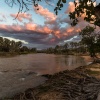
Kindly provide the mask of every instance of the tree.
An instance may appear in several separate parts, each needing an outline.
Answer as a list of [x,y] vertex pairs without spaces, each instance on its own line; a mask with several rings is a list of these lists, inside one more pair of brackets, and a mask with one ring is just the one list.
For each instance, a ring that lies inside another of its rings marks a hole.
[[4,38],[0,37],[0,51],[2,51],[3,43],[3,39]]
[[70,45],[73,50],[74,47],[74,42],[70,42]]
[[86,44],[91,57],[95,58],[96,57],[97,59],[96,53],[99,52],[100,52],[97,48],[100,48],[100,34],[95,32],[95,28],[90,26],[86,26],[82,31],[81,29],[80,35],[82,36],[82,40],[81,40],[83,44]]
[[94,4],[94,2],[97,0],[92,1],[94,0],[79,0],[79,3],[75,2],[75,7],[76,7],[74,12],[70,12],[69,17],[70,15],[70,18],[72,21],[71,25],[74,26],[78,23],[78,18],[82,16],[83,15],[85,15],[84,20],[92,24],[96,25],[100,27],[100,4],[95,7]]
[[[71,20],[72,20],[72,24],[71,25],[73,26],[77,24],[78,22],[78,18],[82,16],[82,14],[84,14],[85,12],[86,16],[84,17],[84,21],[85,20],[91,23],[91,22],[95,25],[100,26],[100,4],[95,7],[94,4],[95,1],[96,3],[96,0],[79,0],[79,2],[76,1],[78,0],[74,0],[75,7],[75,11],[70,13],[69,15]],[[28,5],[32,5],[33,4],[35,8],[36,6],[37,10],[39,10],[38,5],[39,2],[44,1],[42,0],[5,0],[6,3],[11,7],[13,7],[13,5],[17,5],[17,4],[19,5],[19,9],[18,13],[16,17],[18,17],[18,14],[24,10],[25,13],[27,11],[30,10],[28,6]],[[57,16],[59,10],[61,10],[61,9],[67,1],[68,0],[56,0],[58,1],[55,8],[54,9],[54,10]],[[47,4],[48,1],[53,1],[51,0],[44,0]],[[95,17],[90,17],[93,15]]]
[[16,50],[15,48],[16,52],[20,52],[20,49],[22,45],[22,43],[23,42],[20,41],[16,42],[15,46]]
[[60,46],[58,45],[56,45],[54,51],[55,53],[59,53]]
[[54,49],[51,47],[49,48],[47,48],[46,53],[54,53]]
[[16,42],[12,40],[11,43],[10,48],[10,52],[15,52],[16,48]]
[[100,34],[98,34],[97,39],[97,45],[96,43],[97,47],[96,49],[98,50],[96,51],[100,53]]
[[64,45],[64,49],[67,50],[69,45],[67,44],[69,43],[65,43]]
[[3,46],[3,50],[6,52],[9,52],[10,50],[10,43],[11,43],[9,39],[4,38]]
[[37,48],[32,48],[31,47],[30,52],[35,53],[37,52]]
[[20,50],[22,52],[29,52],[29,50],[27,46],[23,46]]
[[79,41],[78,44],[77,52],[80,53],[87,53],[87,45],[82,43],[84,42],[83,41]]
[[[74,26],[78,23],[78,18],[82,16],[84,13],[85,15],[84,20],[85,20],[91,23],[100,27],[100,2],[95,8],[94,2],[95,4],[96,0],[78,0],[80,1],[74,0],[75,7],[75,11],[74,12],[70,12],[69,15],[69,16],[72,21],[71,25]],[[63,8],[63,3],[66,3],[66,0],[58,0],[57,6],[56,6],[54,10],[56,13],[57,14],[58,14],[58,10],[61,10],[62,6]]]

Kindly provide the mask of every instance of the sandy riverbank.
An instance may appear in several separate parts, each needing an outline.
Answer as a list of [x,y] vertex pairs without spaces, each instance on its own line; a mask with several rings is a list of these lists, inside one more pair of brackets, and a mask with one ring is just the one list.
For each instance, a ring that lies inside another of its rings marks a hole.
[[[49,79],[43,84],[39,86],[32,89],[29,89],[24,92],[24,93],[17,94],[10,100],[97,100],[100,89],[100,70],[97,69],[100,69],[100,63],[95,63],[86,66],[82,66],[71,71],[65,70],[67,71],[60,72],[55,74],[51,76],[52,75],[43,75]],[[96,70],[93,70],[94,69]]]
[[89,56],[82,56],[80,57],[85,58],[83,59],[87,62],[93,62],[93,58],[92,58]]

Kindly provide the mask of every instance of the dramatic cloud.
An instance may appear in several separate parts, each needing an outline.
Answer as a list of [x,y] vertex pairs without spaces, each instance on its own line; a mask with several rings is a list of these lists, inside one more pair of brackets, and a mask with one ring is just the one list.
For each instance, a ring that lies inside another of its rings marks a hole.
[[79,28],[78,27],[74,29],[75,28],[69,28],[71,27],[65,28],[61,28],[57,30],[58,29],[54,30],[56,29],[51,29],[47,26],[42,26],[32,23],[26,23],[23,25],[14,24],[12,25],[5,25],[1,24],[0,26],[0,30],[1,34],[3,31],[3,35],[7,37],[8,36],[9,36],[13,37],[17,39],[24,40],[29,43],[33,43],[34,45],[34,43],[47,45],[49,44],[50,45],[55,45],[59,43],[59,42],[67,39],[71,36],[73,36],[77,33],[74,32],[77,32]]
[[[43,7],[39,5],[39,10],[36,9],[38,8],[34,8],[36,13],[44,17],[44,21],[45,20],[43,25],[39,25],[35,23],[32,20],[32,15],[24,13],[19,14],[19,17],[18,15],[17,20],[25,23],[18,25],[19,24],[14,24],[10,25],[0,24],[0,31],[2,34],[2,36],[14,38],[18,40],[23,40],[31,46],[35,45],[33,44],[40,46],[40,48],[51,46],[54,46],[61,43],[67,42],[67,40],[72,40],[70,41],[77,40],[77,37],[74,37],[78,35],[79,31],[85,27],[85,26],[89,24],[86,22],[84,22],[83,18],[78,19],[81,21],[74,27],[73,27],[69,24],[71,24],[71,21],[68,15],[69,12],[73,12],[75,9],[74,4],[73,2],[69,2],[69,6],[65,13],[64,17],[63,19],[63,15],[61,16],[57,16],[53,13],[48,10],[49,9],[43,8]],[[16,17],[16,14],[11,14],[10,16],[14,18]],[[28,23],[24,22],[25,19],[30,21]],[[78,39],[79,41],[79,36]]]

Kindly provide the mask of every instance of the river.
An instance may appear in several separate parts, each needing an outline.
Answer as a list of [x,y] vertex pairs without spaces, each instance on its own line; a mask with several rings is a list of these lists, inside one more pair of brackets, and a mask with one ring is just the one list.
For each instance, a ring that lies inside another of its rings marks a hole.
[[17,93],[22,92],[29,88],[35,87],[45,82],[46,80],[47,79],[39,75],[48,74],[53,74],[60,71],[67,70],[65,69],[71,70],[76,68],[80,66],[86,65],[87,63],[83,58],[78,56],[64,55],[45,54],[28,54],[26,55],[19,55],[15,57],[4,58],[0,58],[0,98],[13,96],[13,95]]

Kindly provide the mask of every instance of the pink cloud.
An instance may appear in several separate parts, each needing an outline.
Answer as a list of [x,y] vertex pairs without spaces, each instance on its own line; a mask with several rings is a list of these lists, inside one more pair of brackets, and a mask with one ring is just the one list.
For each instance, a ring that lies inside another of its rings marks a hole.
[[30,14],[23,13],[19,13],[17,17],[17,14],[10,14],[11,17],[15,18],[19,21],[22,22],[24,18],[25,19],[28,19],[26,20],[32,21],[32,15]]
[[[0,30],[2,31],[6,31],[6,33],[15,33],[17,34],[22,33],[24,37],[24,34],[29,34],[30,36],[29,32],[30,33],[37,37],[38,39],[38,35],[42,35],[41,36],[40,40],[43,42],[52,43],[50,44],[55,43],[56,43],[56,44],[60,42],[61,41],[65,40],[72,36],[76,35],[80,30],[86,26],[85,24],[83,25],[82,23],[84,22],[80,22],[79,25],[78,25],[74,27],[68,26],[70,27],[58,28],[55,29],[54,27],[53,29],[45,25],[45,26],[38,25],[34,23],[28,22],[30,23],[25,23],[22,25],[14,24],[12,25],[8,25],[0,24]],[[43,38],[44,36],[45,34],[47,37],[48,38]],[[49,35],[51,36],[49,39]],[[35,35],[34,34],[34,32],[35,34]]]
[[9,31],[10,32],[15,31],[19,32],[17,31],[22,31],[22,27],[18,25],[15,24],[11,25],[0,24],[0,30]]
[[25,24],[25,29],[33,31],[35,31],[37,27],[37,25],[33,23],[29,23]]
[[44,17],[46,21],[44,22],[46,23],[50,23],[50,24],[54,22],[57,18],[57,17],[54,13],[50,12],[47,8],[44,8],[40,5],[38,6],[39,10],[36,10],[38,9],[34,7],[34,11],[38,14]]
[[[66,39],[65,40],[70,37],[77,34],[80,30],[86,26],[87,24],[85,21],[84,23],[82,19],[79,20],[81,20],[78,25],[77,25],[74,27],[73,27],[69,25],[71,22],[69,18],[67,17],[63,19],[61,16],[60,18],[55,15],[55,14],[51,12],[47,9],[42,7],[42,6],[39,5],[39,10],[36,10],[36,8],[34,8],[36,13],[44,17],[45,19],[44,25],[42,26],[37,24],[33,22],[24,23],[23,25],[19,25],[15,24],[11,25],[7,25],[1,24],[0,26],[0,30],[5,30],[11,32],[18,32],[18,33],[22,32],[23,34],[29,32],[27,33],[35,34],[33,33],[44,35],[44,34],[48,36],[49,37],[49,33],[50,34],[53,36],[50,38],[45,38],[47,39],[44,41],[48,41],[47,40],[51,42],[53,42],[62,40]],[[17,17],[17,21],[18,20],[22,22],[25,19],[31,20],[32,16],[30,14],[26,14],[26,13],[25,14],[21,14]],[[71,12],[74,11],[75,8],[72,6],[75,5],[71,2],[70,1],[68,9],[66,10],[67,14],[70,10]],[[62,23],[68,23],[68,26],[62,27],[61,26]],[[15,18],[16,16],[16,14],[11,14],[11,16]]]
[[29,31],[34,31],[47,34],[49,34],[53,31],[48,27],[46,26],[42,26],[32,23],[26,23],[25,25],[24,23],[24,28]]
[[74,12],[75,11],[75,7],[74,2],[69,2],[69,5],[65,13]]
[[33,30],[33,34],[35,32],[46,34],[50,34],[52,30],[48,27],[46,26],[41,26],[34,23],[28,22],[30,23],[25,23],[24,25],[20,25],[16,24],[10,25],[0,24],[0,30],[2,30],[10,32],[20,32],[18,33],[23,32],[27,33],[27,31],[30,32],[28,31],[32,32]]

